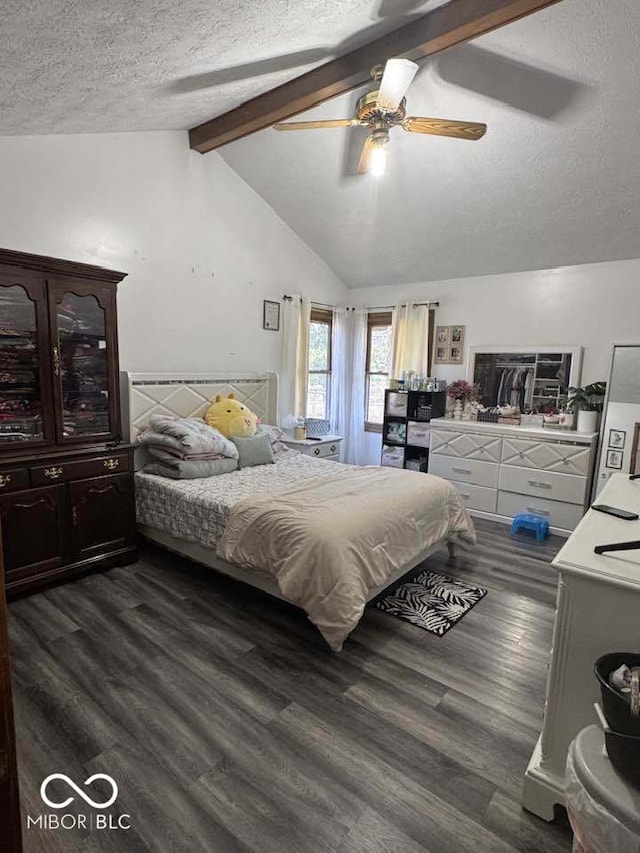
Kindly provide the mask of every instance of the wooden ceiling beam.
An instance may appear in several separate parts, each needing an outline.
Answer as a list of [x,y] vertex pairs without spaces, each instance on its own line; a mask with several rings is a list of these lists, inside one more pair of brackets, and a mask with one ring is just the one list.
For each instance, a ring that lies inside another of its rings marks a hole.
[[560,0],[450,0],[446,4],[410,21],[397,29],[349,53],[334,59],[302,75],[248,101],[238,107],[189,130],[190,148],[204,153],[280,122],[360,86],[370,80],[370,71],[374,65],[399,56],[418,61],[463,43],[558,2]]

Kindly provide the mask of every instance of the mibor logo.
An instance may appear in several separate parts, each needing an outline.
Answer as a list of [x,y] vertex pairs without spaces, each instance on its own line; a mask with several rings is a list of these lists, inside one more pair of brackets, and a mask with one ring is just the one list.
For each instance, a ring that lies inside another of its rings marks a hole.
[[[73,830],[79,828],[93,830],[127,830],[131,827],[129,814],[104,813],[115,803],[119,793],[117,784],[111,776],[101,773],[94,774],[88,778],[80,786],[64,773],[53,773],[45,778],[40,787],[40,795],[43,802],[56,812],[46,812],[36,816],[27,815],[27,829],[50,830]],[[86,813],[59,813],[66,808],[76,799],[82,800],[93,810]],[[89,787],[99,780],[106,782],[111,790],[106,799],[101,799]],[[69,789],[68,795],[61,794],[61,782]],[[51,787],[54,782],[58,782],[55,793]]]
[[64,774],[58,773],[54,773],[45,778],[42,783],[40,789],[40,795],[44,803],[52,808],[59,809],[65,808],[75,799],[72,795],[62,802],[58,803],[51,800],[47,795],[47,787],[53,780],[62,780],[86,802],[90,806],[97,809],[106,809],[114,803],[118,795],[118,787],[113,778],[105,774],[98,773],[91,776],[83,783],[85,787],[91,785],[95,780],[102,779],[109,783],[112,789],[112,793],[108,800],[102,803],[97,802],[91,798],[88,794],[76,785],[74,781]]

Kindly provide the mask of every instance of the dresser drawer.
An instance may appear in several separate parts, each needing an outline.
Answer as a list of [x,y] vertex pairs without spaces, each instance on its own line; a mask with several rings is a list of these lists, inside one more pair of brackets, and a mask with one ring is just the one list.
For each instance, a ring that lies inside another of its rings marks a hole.
[[431,452],[450,456],[487,461],[499,462],[501,457],[502,438],[500,436],[442,430],[432,428]]
[[584,505],[587,484],[587,478],[553,472],[502,465],[500,468],[499,485],[500,490]]
[[471,484],[452,481],[452,485],[457,489],[467,509],[495,513],[497,502],[497,490]]
[[576,504],[498,491],[497,514],[511,518],[518,514],[524,513],[538,515],[546,519],[551,526],[566,530],[574,530],[583,515],[583,508]]
[[499,465],[492,462],[484,462],[473,459],[463,459],[440,455],[430,454],[429,463],[429,473],[437,475],[449,480],[493,488],[497,488]]
[[0,494],[18,490],[28,488],[30,484],[28,468],[4,469],[0,474]]
[[501,461],[506,464],[587,477],[589,472],[591,451],[589,446],[550,441],[539,441],[513,438],[504,436],[503,440]]
[[121,473],[129,470],[129,455],[125,453],[115,453],[107,456],[95,457],[77,461],[53,461],[44,465],[32,466],[30,470],[32,482],[36,486],[82,478],[102,475],[112,473]]

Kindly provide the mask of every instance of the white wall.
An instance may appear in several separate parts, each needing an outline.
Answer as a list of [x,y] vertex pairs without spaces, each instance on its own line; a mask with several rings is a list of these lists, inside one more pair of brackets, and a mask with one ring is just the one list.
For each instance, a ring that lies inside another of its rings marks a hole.
[[[428,299],[441,302],[436,315],[438,325],[462,324],[466,326],[465,364],[458,366],[435,366],[433,372],[449,381],[466,376],[467,346],[487,345],[554,346],[558,344],[584,347],[582,383],[607,379],[613,342],[640,343],[640,259],[634,259],[537,271],[387,287],[375,287],[350,291],[353,304],[364,306],[392,304],[403,299]],[[379,461],[380,436],[369,436],[370,462]]]
[[241,178],[215,152],[204,156],[189,150],[186,132],[143,133],[0,138],[0,243],[2,247],[92,263],[129,272],[118,291],[121,368],[134,371],[280,370],[280,333],[262,330],[263,299],[277,300],[292,290],[332,304],[346,292],[339,279]]

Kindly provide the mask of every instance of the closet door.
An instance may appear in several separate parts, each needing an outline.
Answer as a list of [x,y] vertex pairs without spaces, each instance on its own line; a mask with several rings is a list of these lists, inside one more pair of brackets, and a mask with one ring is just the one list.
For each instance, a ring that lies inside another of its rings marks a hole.
[[115,292],[97,282],[68,278],[63,280],[49,279],[49,312],[52,342],[52,356],[54,376],[54,402],[57,438],[60,444],[73,444],[101,442],[116,438],[119,431],[119,404],[117,392],[118,371]]
[[0,264],[0,450],[14,453],[49,444],[55,440],[51,400],[51,370],[45,281],[40,273]]

